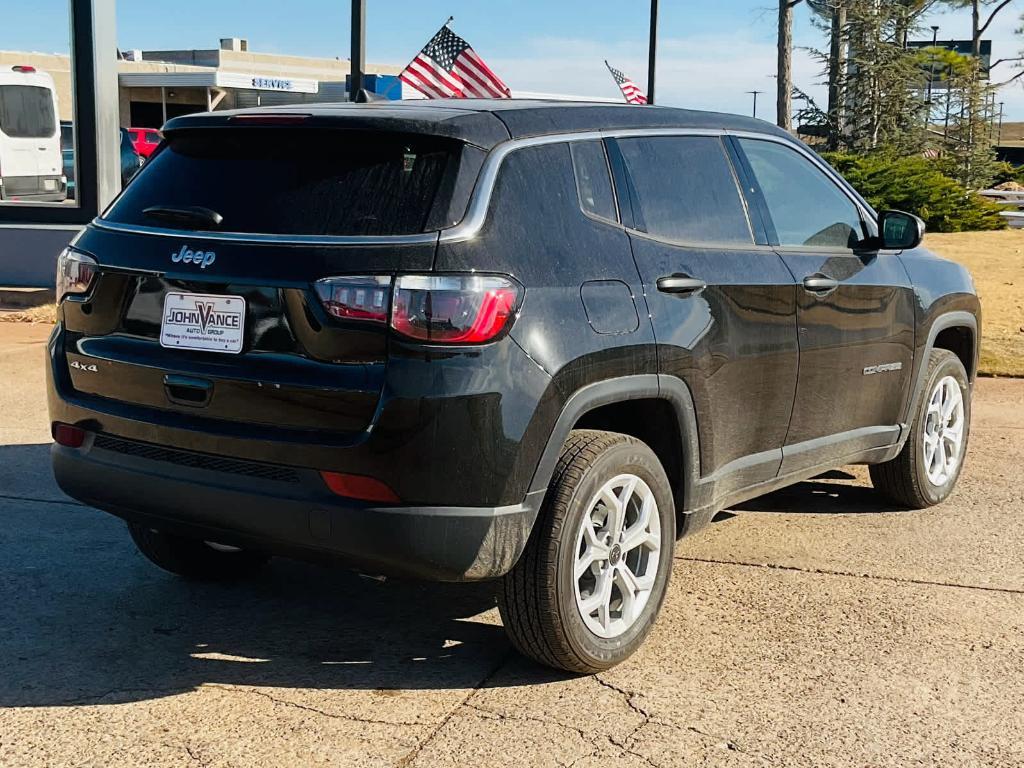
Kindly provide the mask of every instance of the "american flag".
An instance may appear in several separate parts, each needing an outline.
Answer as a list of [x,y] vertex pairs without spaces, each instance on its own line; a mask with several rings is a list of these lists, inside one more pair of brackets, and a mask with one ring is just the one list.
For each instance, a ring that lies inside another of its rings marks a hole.
[[636,104],[647,104],[647,97],[632,80],[631,80],[621,71],[612,67],[606,60],[605,63],[623,94],[627,103]]
[[489,68],[464,39],[457,35],[445,24],[412,61],[399,75],[400,80],[423,93],[429,98],[511,98],[510,90],[500,78]]

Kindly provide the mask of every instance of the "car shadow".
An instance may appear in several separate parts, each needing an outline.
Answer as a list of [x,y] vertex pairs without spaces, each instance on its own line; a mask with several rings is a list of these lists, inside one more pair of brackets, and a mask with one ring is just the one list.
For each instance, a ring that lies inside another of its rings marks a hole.
[[872,488],[860,485],[851,485],[848,481],[857,480],[856,476],[839,469],[825,472],[811,479],[741,503],[729,508],[735,512],[766,512],[798,514],[865,514],[907,511],[904,507],[896,506]]
[[512,653],[495,611],[494,584],[432,584],[367,578],[344,570],[275,558],[255,579],[232,583],[195,583],[162,572],[136,552],[122,521],[64,498],[50,477],[47,446],[0,446],[0,467],[18,467],[21,472],[0,474],[0,513],[6,522],[0,531],[0,678],[0,707],[110,704],[170,696],[210,684],[386,691],[401,689],[461,689],[481,685],[522,685],[567,677],[525,662],[510,663],[499,677],[487,679]]

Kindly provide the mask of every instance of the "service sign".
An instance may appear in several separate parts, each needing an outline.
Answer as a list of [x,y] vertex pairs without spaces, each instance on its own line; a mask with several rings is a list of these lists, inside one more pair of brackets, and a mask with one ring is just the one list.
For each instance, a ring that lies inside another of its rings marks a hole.
[[217,295],[171,292],[165,296],[160,342],[163,347],[227,353],[238,353],[242,351],[245,322],[245,299],[239,296]]

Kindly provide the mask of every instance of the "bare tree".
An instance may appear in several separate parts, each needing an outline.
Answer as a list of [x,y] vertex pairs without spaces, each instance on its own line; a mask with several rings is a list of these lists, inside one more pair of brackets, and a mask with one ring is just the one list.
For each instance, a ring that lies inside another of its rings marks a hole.
[[778,13],[777,66],[777,125],[787,131],[792,131],[792,95],[793,89],[792,66],[792,55],[793,43],[792,39],[793,9],[802,0],[779,0]]
[[[971,6],[972,16],[972,55],[976,58],[980,58],[981,46],[980,48],[981,38],[998,15],[1002,11],[1014,1],[1012,0],[1001,0],[997,2],[993,0],[967,0]],[[984,22],[981,21],[982,7],[994,6]]]

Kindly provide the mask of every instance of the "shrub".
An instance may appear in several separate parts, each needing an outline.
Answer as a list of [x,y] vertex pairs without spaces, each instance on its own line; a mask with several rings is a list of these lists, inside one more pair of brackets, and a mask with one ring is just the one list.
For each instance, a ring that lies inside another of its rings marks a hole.
[[1006,221],[1000,214],[1002,207],[962,187],[958,182],[943,173],[936,161],[917,156],[899,157],[829,153],[824,156],[877,210],[896,209],[916,214],[924,220],[929,231],[944,232],[1005,229]]

